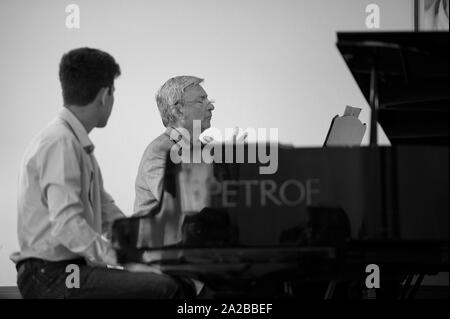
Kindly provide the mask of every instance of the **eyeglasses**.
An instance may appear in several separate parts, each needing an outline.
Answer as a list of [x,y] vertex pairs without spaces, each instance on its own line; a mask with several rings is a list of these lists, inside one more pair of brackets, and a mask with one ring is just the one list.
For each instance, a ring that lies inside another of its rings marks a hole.
[[174,105],[183,104],[201,104],[206,106],[207,105],[215,103],[215,100],[213,99],[203,98],[202,101],[179,101]]

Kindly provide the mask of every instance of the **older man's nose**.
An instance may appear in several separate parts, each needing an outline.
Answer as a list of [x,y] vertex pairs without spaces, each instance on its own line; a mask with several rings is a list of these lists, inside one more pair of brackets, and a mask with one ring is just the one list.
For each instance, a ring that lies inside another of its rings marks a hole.
[[209,102],[208,109],[208,110],[212,110],[211,111],[215,109],[215,108],[212,102],[210,104]]

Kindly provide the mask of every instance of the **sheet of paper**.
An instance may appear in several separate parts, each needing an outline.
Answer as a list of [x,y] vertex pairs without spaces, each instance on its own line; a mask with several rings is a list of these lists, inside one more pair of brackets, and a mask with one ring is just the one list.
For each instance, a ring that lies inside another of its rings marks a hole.
[[357,108],[349,106],[346,106],[343,116],[336,116],[333,120],[324,146],[360,146],[366,130],[366,124],[363,124],[358,118],[362,108]]
[[343,117],[344,116],[353,116],[357,118],[358,118],[361,111],[361,108],[352,107],[350,106],[346,106]]

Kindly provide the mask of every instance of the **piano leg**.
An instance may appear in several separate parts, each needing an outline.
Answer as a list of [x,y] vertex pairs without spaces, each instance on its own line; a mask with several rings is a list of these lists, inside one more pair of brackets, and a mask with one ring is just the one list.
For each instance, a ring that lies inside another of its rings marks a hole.
[[324,298],[325,300],[329,300],[333,298],[334,293],[336,286],[336,280],[331,280],[328,285]]
[[293,296],[293,286],[291,281],[284,281],[283,283],[284,293],[286,296],[291,297]]
[[415,298],[416,295],[419,288],[420,287],[425,275],[423,273],[419,273],[416,280],[413,286],[411,286],[412,278],[416,276],[413,274],[409,274],[411,275],[411,279],[408,283],[408,285],[405,285],[404,289],[405,289],[404,299],[410,300]]
[[404,284],[401,290],[400,294],[399,299],[402,300],[406,299],[406,296],[410,287],[413,277],[414,279],[414,274],[410,273],[411,274],[408,274]]

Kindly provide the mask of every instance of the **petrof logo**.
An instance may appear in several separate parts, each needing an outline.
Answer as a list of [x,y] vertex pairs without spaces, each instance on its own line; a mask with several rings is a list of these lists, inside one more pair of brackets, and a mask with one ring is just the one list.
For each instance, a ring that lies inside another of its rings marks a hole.
[[[222,207],[237,207],[239,198],[244,202],[240,204],[249,207],[281,206],[294,207],[302,204],[311,205],[315,202],[314,198],[320,194],[320,183],[319,179],[308,179],[304,182],[293,179],[287,180],[279,184],[274,180],[267,179],[265,180],[249,180],[214,182],[211,185],[211,194],[220,196]],[[238,196],[239,193],[243,196]]]

